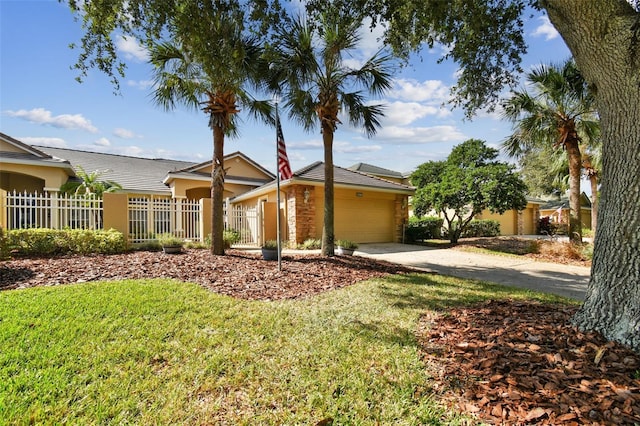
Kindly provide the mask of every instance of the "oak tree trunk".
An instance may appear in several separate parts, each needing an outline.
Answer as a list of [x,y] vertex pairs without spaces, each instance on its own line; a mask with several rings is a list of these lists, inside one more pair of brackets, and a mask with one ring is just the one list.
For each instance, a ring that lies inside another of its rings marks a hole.
[[211,250],[212,254],[217,255],[224,255],[224,243],[223,236],[224,226],[223,205],[224,179],[225,179],[223,146],[224,148],[224,130],[219,126],[214,126],[213,130],[214,148],[213,152],[211,196],[212,200],[212,207],[211,228],[212,232],[211,243],[212,241]]
[[334,181],[333,150],[332,151],[334,132],[331,126],[327,121],[322,121],[322,132],[324,148],[324,173],[325,177],[324,184],[324,217],[323,222],[322,245],[321,253],[325,256],[334,256],[334,244],[335,240],[334,227]]
[[597,227],[597,219],[599,206],[598,185],[598,174],[591,174],[589,177],[590,182],[591,194],[592,194],[591,199],[592,203],[591,204],[591,229],[593,234],[595,234]]
[[603,160],[599,209],[591,276],[585,301],[572,321],[581,329],[598,331],[608,339],[623,343],[640,353],[640,62],[639,58],[640,46],[633,29],[639,14],[624,0],[585,1],[581,0],[544,0],[540,3],[546,8],[551,21],[561,34],[570,49],[583,76],[596,91],[597,108],[601,119]]

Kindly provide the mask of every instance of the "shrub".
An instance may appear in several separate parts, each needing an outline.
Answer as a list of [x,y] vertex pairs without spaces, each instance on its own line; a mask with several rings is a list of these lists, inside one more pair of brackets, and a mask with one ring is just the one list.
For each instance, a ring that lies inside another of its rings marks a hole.
[[234,229],[230,229],[223,232],[223,236],[224,244],[226,248],[230,248],[231,246],[232,245],[237,243],[240,241],[241,237],[240,233],[236,230]]
[[405,238],[407,242],[413,242],[430,239],[438,239],[442,237],[442,231],[443,219],[436,217],[425,217],[423,218],[411,217],[405,231]]
[[543,235],[553,235],[555,230],[549,216],[544,216],[539,219],[538,224],[538,234]]
[[108,254],[124,252],[127,248],[127,243],[123,234],[115,230],[58,230],[43,228],[11,230],[7,234],[8,244],[11,249],[15,249],[19,254],[31,256],[47,256],[61,254]]
[[277,250],[278,246],[277,240],[268,240],[263,243],[262,248],[269,250]]
[[345,249],[354,250],[358,248],[358,244],[355,242],[348,240],[344,239],[340,239],[335,241],[335,246],[341,247]]
[[3,260],[9,257],[9,252],[10,252],[7,238],[2,227],[0,227],[0,260]]
[[314,250],[321,249],[321,239],[316,239],[310,238],[306,240],[300,245],[300,249],[307,250]]
[[500,235],[500,225],[498,221],[492,220],[472,220],[467,226],[465,230],[461,234],[461,238],[480,237],[495,237]]
[[182,247],[185,243],[184,239],[173,235],[170,233],[164,233],[157,237],[158,242],[164,247]]

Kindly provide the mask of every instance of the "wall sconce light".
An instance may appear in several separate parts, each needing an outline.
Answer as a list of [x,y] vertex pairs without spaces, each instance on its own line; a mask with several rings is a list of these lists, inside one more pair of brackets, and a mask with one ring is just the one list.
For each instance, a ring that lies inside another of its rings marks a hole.
[[407,199],[406,197],[402,199],[402,201],[401,205],[402,209],[405,209],[407,206]]
[[308,188],[305,188],[304,192],[303,193],[303,200],[305,204],[308,203],[310,195],[310,192]]

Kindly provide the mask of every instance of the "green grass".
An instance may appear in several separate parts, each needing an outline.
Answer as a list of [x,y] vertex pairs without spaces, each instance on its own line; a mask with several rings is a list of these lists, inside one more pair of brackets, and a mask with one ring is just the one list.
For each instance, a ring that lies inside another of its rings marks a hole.
[[540,298],[551,301],[560,299],[484,283],[431,275],[399,275],[296,301],[248,302],[213,294],[196,285],[164,280],[119,281],[0,292],[0,424],[313,424],[330,417],[335,424],[465,424],[464,417],[443,408],[431,394],[428,372],[420,358],[414,332],[420,315],[429,310],[445,310],[453,306],[493,298]]

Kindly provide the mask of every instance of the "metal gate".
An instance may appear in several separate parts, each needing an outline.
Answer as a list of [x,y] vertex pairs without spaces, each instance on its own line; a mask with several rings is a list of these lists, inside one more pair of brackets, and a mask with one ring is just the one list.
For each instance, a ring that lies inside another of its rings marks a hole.
[[239,234],[240,239],[236,245],[247,246],[259,246],[261,241],[262,217],[260,209],[254,206],[232,206],[226,205],[225,212],[225,230],[230,231],[234,231]]

